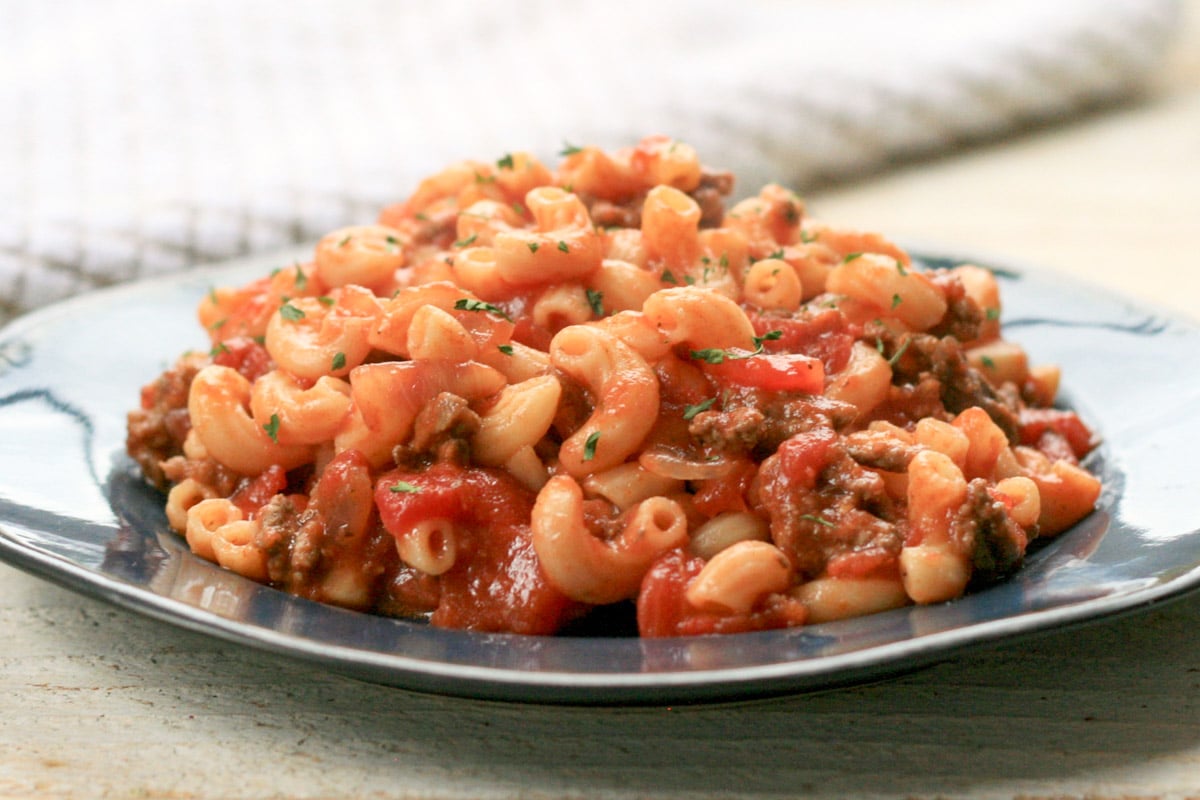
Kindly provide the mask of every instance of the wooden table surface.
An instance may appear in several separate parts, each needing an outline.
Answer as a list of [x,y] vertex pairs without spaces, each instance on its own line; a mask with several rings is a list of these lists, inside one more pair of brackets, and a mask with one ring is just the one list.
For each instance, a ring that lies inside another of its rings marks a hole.
[[[1200,595],[1118,619],[969,654],[888,682],[812,695],[733,705],[676,708],[592,709],[521,706],[450,699],[367,685],[132,615],[0,565],[0,797],[454,797],[878,797],[1051,798],[1200,797]],[[875,228],[899,237],[981,250],[1085,277],[1196,319],[1200,311],[1200,2],[1191,0],[1181,41],[1150,97],[1083,118],[808,195],[810,210],[820,217]]]

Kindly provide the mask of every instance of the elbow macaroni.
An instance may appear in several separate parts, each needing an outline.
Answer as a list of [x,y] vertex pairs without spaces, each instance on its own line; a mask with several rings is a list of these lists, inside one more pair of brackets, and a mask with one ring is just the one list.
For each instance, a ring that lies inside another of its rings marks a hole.
[[552,632],[591,607],[634,600],[640,632],[647,636],[729,632],[821,622],[960,597],[977,577],[1002,577],[1017,566],[1029,540],[1068,529],[1095,507],[1102,485],[1079,461],[1095,443],[1077,415],[1051,408],[1061,379],[1056,365],[1031,365],[1023,348],[1003,338],[997,277],[977,264],[927,271],[884,237],[813,221],[796,195],[775,184],[723,211],[731,180],[702,166],[694,149],[663,136],[622,150],[572,149],[555,170],[526,153],[451,165],[370,224],[334,230],[316,244],[312,259],[236,289],[214,288],[197,313],[215,347],[161,379],[180,390],[163,400],[147,386],[142,411],[173,445],[131,441],[131,451],[159,456],[167,482],[166,519],[197,555],[243,575],[322,601],[385,613],[430,613],[434,623],[475,629]]

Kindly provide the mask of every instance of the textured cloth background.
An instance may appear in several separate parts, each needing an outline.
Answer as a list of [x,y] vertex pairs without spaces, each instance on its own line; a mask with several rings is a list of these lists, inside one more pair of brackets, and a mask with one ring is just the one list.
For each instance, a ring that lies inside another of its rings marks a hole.
[[405,196],[419,178],[458,158],[496,159],[511,150],[529,150],[552,162],[564,143],[623,146],[648,133],[666,133],[694,144],[708,164],[735,170],[744,192],[772,179],[798,188],[955,145],[1014,132],[1128,95],[1145,83],[1166,48],[1177,12],[1174,0],[1015,0],[868,2],[756,0],[740,3],[520,0],[497,3],[264,0],[260,2],[97,0],[31,2],[0,0],[0,320],[86,289],[312,239],[340,224],[372,220],[381,205]]

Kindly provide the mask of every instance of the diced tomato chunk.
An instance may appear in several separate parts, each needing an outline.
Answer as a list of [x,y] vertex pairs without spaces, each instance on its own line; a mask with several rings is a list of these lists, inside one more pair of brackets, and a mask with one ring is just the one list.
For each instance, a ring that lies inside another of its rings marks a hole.
[[777,473],[793,487],[793,491],[800,489],[812,489],[816,484],[819,475],[829,462],[839,436],[831,428],[819,427],[798,434],[784,441],[778,448],[776,453],[763,464],[763,473]]
[[250,337],[238,336],[221,342],[214,347],[213,363],[234,369],[249,381],[253,382],[272,369],[273,361],[265,346]]
[[687,586],[704,568],[704,559],[689,554],[681,548],[666,552],[654,563],[644,577],[637,602],[637,619],[640,636],[648,638],[737,633],[804,625],[807,613],[803,606],[785,595],[769,595],[760,607],[748,613],[722,614],[695,609],[686,598]]
[[529,523],[535,495],[503,471],[479,467],[466,468],[441,462],[424,471],[394,470],[379,477],[374,495],[385,529],[398,539],[407,535],[418,521],[439,518],[453,522],[457,557],[452,568],[438,577],[440,599],[430,621],[439,626],[460,629],[543,635],[552,634],[583,609],[548,583],[533,548]]
[[757,465],[749,459],[741,459],[728,474],[720,478],[699,481],[697,490],[692,499],[697,510],[709,517],[714,517],[723,512],[740,512],[749,510],[746,499],[749,488],[757,472]]
[[758,337],[766,337],[778,330],[777,338],[763,338],[763,347],[768,353],[781,352],[798,353],[819,359],[823,364],[827,373],[833,373],[842,370],[849,361],[851,350],[856,337],[844,315],[836,309],[823,309],[801,319],[767,317],[752,313],[748,315]]
[[285,490],[287,486],[287,475],[282,466],[276,464],[271,466],[261,474],[252,478],[246,478],[241,481],[229,500],[250,518],[262,507],[269,502],[271,498]]
[[806,355],[793,353],[774,353],[742,354],[734,349],[718,363],[705,364],[705,370],[719,380],[772,392],[801,392],[819,395],[824,389],[824,366],[820,360]]
[[[1019,417],[1019,433],[1022,444],[1040,448],[1039,444],[1047,432],[1055,433],[1065,439],[1075,459],[1081,458],[1093,449],[1095,442],[1093,433],[1075,411],[1049,408],[1044,409],[1026,408],[1021,410]],[[1047,446],[1053,446],[1051,439],[1046,439]],[[1059,454],[1046,453],[1052,459]]]

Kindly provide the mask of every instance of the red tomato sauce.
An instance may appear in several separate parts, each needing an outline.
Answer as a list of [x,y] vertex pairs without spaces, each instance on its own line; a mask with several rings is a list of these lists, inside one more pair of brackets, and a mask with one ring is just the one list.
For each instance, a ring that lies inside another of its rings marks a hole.
[[396,538],[404,537],[421,520],[440,518],[454,522],[457,556],[454,566],[438,577],[440,595],[430,622],[440,626],[480,631],[503,631],[526,634],[552,634],[582,609],[547,582],[532,546],[529,522],[535,495],[502,471],[481,467],[464,467],[441,462],[424,471],[394,470],[381,476],[376,483],[375,498],[385,529]]

